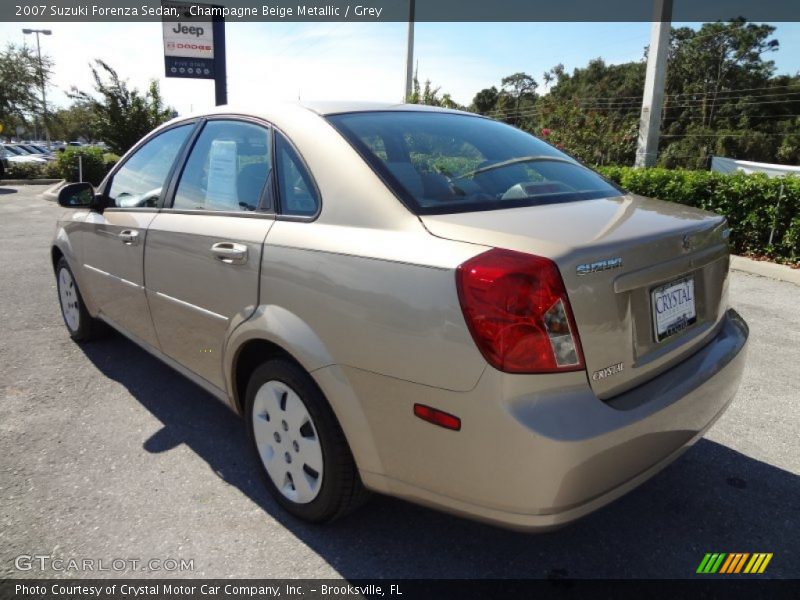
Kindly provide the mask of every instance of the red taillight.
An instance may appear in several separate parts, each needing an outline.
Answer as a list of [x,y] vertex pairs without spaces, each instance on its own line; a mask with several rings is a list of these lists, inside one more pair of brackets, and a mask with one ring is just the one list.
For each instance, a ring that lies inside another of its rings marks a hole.
[[582,370],[584,365],[580,343],[564,285],[557,267],[550,259],[503,249],[492,249],[469,260],[458,267],[456,277],[458,294],[464,316],[476,344],[488,362],[501,371],[515,373],[543,373]]

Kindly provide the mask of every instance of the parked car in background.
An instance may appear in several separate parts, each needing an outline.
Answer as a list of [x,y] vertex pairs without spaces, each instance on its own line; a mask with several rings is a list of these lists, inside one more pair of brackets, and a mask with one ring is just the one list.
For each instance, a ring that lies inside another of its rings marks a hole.
[[728,225],[720,215],[629,194],[547,143],[505,124],[472,114],[414,105],[323,103],[244,111],[223,106],[206,115],[173,120],[145,137],[118,162],[96,191],[87,182],[63,187],[58,202],[69,209],[59,221],[51,252],[62,315],[69,334],[79,343],[93,338],[105,322],[244,415],[251,449],[272,495],[290,513],[315,523],[333,520],[361,504],[370,489],[481,520],[526,530],[556,527],[597,509],[649,479],[697,441],[734,399],[743,370],[748,327],[728,303]]
[[46,163],[47,159],[30,151],[24,149],[15,144],[3,144],[2,147],[10,164],[25,162]]
[[14,146],[28,152],[32,156],[39,157],[43,158],[48,161],[55,160],[55,157],[49,152],[45,149],[35,145],[31,144],[17,144]]
[[52,146],[49,150],[46,142],[36,142],[28,145],[39,151],[43,153],[52,154],[53,152]]

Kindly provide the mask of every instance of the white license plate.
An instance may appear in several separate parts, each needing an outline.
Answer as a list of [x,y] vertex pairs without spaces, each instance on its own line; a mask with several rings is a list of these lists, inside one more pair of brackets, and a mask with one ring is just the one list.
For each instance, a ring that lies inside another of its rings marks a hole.
[[696,313],[694,287],[694,281],[692,277],[687,277],[653,289],[651,294],[653,317],[656,341],[659,342],[685,329],[696,321]]

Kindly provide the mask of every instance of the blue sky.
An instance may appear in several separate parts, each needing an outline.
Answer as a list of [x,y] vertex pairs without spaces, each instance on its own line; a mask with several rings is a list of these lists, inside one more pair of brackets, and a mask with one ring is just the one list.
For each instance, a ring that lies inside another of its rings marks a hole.
[[[257,104],[260,99],[332,99],[401,100],[404,86],[406,23],[234,23],[227,26],[229,98],[232,103]],[[499,84],[501,77],[521,70],[530,73],[541,83],[542,72],[561,62],[570,71],[599,56],[611,64],[641,59],[650,34],[650,23],[417,23],[416,28],[416,55],[421,80],[429,78],[460,103],[469,103],[478,89]],[[92,89],[88,62],[102,56],[136,87],[145,88],[149,79],[159,78],[165,99],[182,113],[213,106],[213,84],[208,81],[163,78],[161,23],[0,23],[0,39],[23,43],[22,26],[51,27],[54,35],[42,38],[42,48],[56,60],[53,87],[48,95],[57,105],[69,103],[65,93],[72,84],[86,90]],[[779,72],[796,74],[800,69],[800,23],[779,23],[775,34],[782,47],[768,57],[775,61]]]

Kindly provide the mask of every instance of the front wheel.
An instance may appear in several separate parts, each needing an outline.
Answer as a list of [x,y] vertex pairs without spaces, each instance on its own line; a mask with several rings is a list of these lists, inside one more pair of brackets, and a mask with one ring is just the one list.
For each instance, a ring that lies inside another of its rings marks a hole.
[[71,338],[76,341],[86,341],[96,338],[102,330],[102,323],[91,316],[86,308],[72,272],[65,258],[61,257],[56,265],[56,276],[59,299],[62,316]]
[[329,405],[314,381],[302,368],[287,360],[277,359],[264,363],[254,372],[247,389],[247,422],[251,445],[261,465],[267,488],[282,507],[295,516],[307,521],[320,523],[335,520],[356,508],[369,496],[361,482],[355,463],[343,433]]

